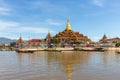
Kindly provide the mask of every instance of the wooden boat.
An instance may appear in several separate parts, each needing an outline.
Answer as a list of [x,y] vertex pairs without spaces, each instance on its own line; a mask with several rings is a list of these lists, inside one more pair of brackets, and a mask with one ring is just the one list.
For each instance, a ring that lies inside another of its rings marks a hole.
[[23,53],[32,53],[36,51],[24,51],[16,50],[16,52]]
[[27,53],[32,53],[36,51],[44,51],[46,49],[44,48],[19,48],[15,49],[16,52],[20,52]]
[[23,53],[31,53],[35,52],[35,50],[25,49],[17,49],[16,52]]
[[49,50],[47,51],[56,52],[62,52],[62,50]]
[[120,54],[120,51],[116,51],[116,53]]

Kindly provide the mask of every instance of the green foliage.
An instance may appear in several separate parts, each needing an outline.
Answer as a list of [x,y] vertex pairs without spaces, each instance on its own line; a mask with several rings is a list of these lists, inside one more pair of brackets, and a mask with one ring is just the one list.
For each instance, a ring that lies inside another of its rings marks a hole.
[[119,43],[117,41],[113,41],[112,43]]
[[115,43],[117,44],[114,46],[119,47],[120,47],[120,42],[117,42],[119,43]]
[[10,45],[12,47],[14,47],[16,44],[16,42],[11,42]]
[[0,45],[0,50],[4,47],[1,43]]
[[76,44],[82,44],[82,43],[81,39],[80,41],[76,42]]
[[57,44],[60,43],[60,40],[53,38],[52,40],[51,38],[51,43]]
[[81,44],[83,42],[77,42],[77,44]]
[[95,42],[90,42],[93,44],[95,44]]

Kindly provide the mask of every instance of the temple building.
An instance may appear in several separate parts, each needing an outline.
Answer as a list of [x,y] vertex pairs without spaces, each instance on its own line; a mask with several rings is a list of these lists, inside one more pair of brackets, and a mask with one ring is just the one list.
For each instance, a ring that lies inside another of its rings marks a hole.
[[108,41],[108,39],[105,33],[102,38],[103,39],[100,39],[99,43],[107,43]]
[[60,32],[54,36],[53,35],[53,39],[56,39],[61,42],[66,43],[73,43],[80,42],[84,44],[84,43],[91,42],[91,40],[86,36],[85,36],[82,34],[78,32],[76,32],[73,30],[72,29],[70,24],[70,20],[68,18],[67,22],[66,29],[61,32]]
[[50,43],[50,41],[52,37],[50,33],[49,31],[45,39],[45,43],[48,43],[46,44]]
[[40,39],[30,39],[32,40],[28,40],[27,44],[31,46],[37,46],[41,44],[42,42],[42,40]]
[[100,39],[99,43],[115,43],[120,42],[120,38],[117,37],[113,38],[107,38],[106,34],[104,34],[102,39]]
[[16,43],[16,45],[15,46],[20,48],[24,47],[25,42],[23,40],[21,36],[20,37]]
[[21,44],[25,43],[24,42],[21,36],[20,37],[16,43],[17,45]]
[[117,37],[113,38],[107,38],[106,34],[104,34],[102,38],[102,39],[99,40],[99,44],[102,44],[104,46],[115,46],[116,43],[120,42],[120,38]]

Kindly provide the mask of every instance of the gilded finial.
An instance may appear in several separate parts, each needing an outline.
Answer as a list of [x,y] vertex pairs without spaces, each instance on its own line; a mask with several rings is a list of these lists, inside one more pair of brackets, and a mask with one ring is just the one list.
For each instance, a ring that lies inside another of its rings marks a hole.
[[22,38],[21,32],[20,34],[20,38]]
[[66,28],[66,30],[71,30],[70,19],[68,17]]
[[23,40],[21,35],[20,33],[20,38],[18,39],[17,44],[21,44],[25,42]]
[[48,35],[47,33],[46,39],[49,38],[51,38],[51,35],[49,29],[48,31]]
[[107,39],[107,37],[105,33],[104,34],[103,39]]

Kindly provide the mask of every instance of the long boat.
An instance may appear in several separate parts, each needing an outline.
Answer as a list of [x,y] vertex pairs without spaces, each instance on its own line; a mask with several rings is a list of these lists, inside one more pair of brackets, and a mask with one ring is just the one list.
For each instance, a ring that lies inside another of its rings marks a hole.
[[16,52],[21,52],[28,53],[32,53],[36,51],[42,51],[46,49],[42,48],[18,48],[17,47]]
[[25,48],[21,49],[17,49],[16,52],[25,53],[31,53],[35,52],[35,50],[27,49],[23,49]]
[[120,54],[120,51],[116,51],[116,53]]

